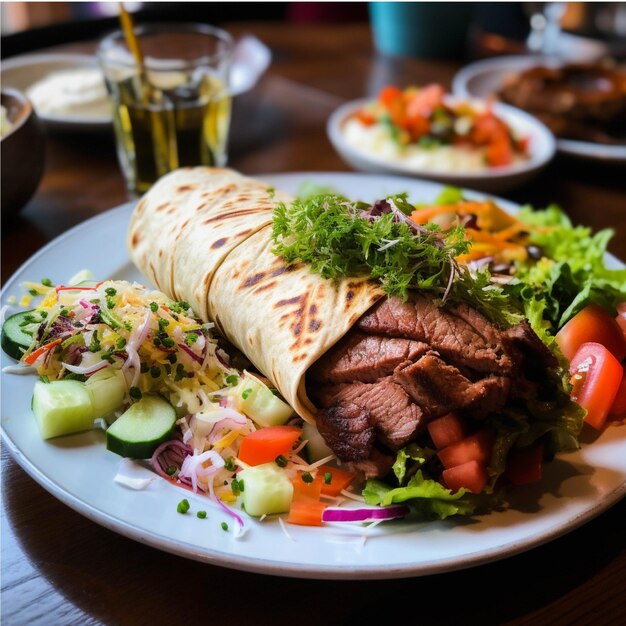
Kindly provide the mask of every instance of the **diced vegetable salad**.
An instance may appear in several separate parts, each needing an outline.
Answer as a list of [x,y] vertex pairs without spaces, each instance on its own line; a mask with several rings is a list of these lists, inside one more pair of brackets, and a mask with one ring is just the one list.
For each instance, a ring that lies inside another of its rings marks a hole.
[[[94,421],[103,418],[107,423],[107,448],[122,456],[141,459],[150,458],[155,471],[163,477],[209,495],[242,525],[242,518],[229,506],[239,499],[248,513],[256,516],[289,512],[289,522],[310,523],[312,510],[315,523],[321,525],[322,493],[334,498],[355,479],[348,471],[324,465],[335,457],[324,445],[315,427],[307,424],[305,440],[302,421],[261,377],[231,367],[229,357],[212,334],[212,324],[197,321],[187,302],[173,302],[160,292],[123,281],[88,282],[73,286],[57,285],[46,279],[39,283],[27,283],[32,297],[41,296],[37,308],[10,316],[3,326],[3,349],[39,374],[33,396],[33,409],[42,437],[49,438],[94,428]],[[310,462],[305,459],[304,448],[308,441]]]
[[441,85],[432,84],[421,87],[410,87],[403,89],[393,85],[385,87],[380,91],[376,100],[368,104],[356,113],[355,119],[365,126],[383,125],[388,129],[390,138],[400,146],[414,145],[426,150],[449,145],[484,150],[484,157],[487,167],[508,166],[517,158],[528,156],[528,140],[523,137],[517,137],[504,121],[495,114],[490,106],[480,109],[468,102],[449,103],[445,97],[445,91]]

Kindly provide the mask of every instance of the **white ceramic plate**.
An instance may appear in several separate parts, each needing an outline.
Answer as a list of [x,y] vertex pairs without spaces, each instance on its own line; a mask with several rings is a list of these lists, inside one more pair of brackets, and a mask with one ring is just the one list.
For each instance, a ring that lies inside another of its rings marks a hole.
[[[626,428],[608,428],[597,441],[575,453],[564,455],[546,466],[543,484],[518,489],[511,509],[472,519],[427,523],[396,522],[371,529],[364,542],[365,530],[347,531],[337,527],[309,528],[288,525],[289,540],[276,520],[254,521],[246,518],[247,532],[240,540],[221,529],[220,522],[230,522],[213,503],[158,478],[145,491],[134,491],[113,482],[120,458],[105,450],[103,433],[95,431],[48,441],[41,440],[29,404],[35,377],[3,374],[1,420],[4,443],[25,471],[57,498],[93,521],[140,542],[199,561],[248,571],[287,576],[346,579],[389,578],[429,574],[473,566],[513,555],[556,538],[600,514],[626,494]],[[7,283],[2,294],[2,305],[11,294],[18,294],[20,281],[47,276],[61,282],[86,266],[99,278],[142,279],[127,257],[126,232],[132,208],[130,203],[83,223],[53,241],[23,265]],[[414,201],[434,199],[442,186],[402,177],[311,173],[262,176],[271,185],[295,193],[304,180],[329,185],[348,196],[370,200],[407,190]],[[185,496],[191,501],[191,514],[179,515],[175,506]],[[208,519],[200,520],[193,513],[200,509],[208,510]],[[13,362],[3,353],[2,366]],[[502,201],[502,205],[514,210],[514,205]]]
[[[3,86],[13,87],[25,94],[29,87],[52,73],[61,71],[98,68],[98,62],[96,57],[91,55],[67,54],[34,54],[12,58],[2,62],[1,71],[1,79]],[[38,116],[49,131],[58,132],[86,131],[91,132],[106,132],[111,129],[112,121],[111,115],[96,117],[75,115],[71,116],[45,114],[37,112]]]
[[[356,169],[369,172],[419,177],[493,193],[500,193],[519,186],[536,176],[548,163],[555,154],[555,142],[552,133],[541,123],[533,117],[508,105],[497,104],[494,108],[495,113],[520,135],[530,137],[530,159],[510,166],[480,171],[472,171],[436,170],[407,163],[395,162],[351,144],[346,139],[341,127],[353,114],[370,100],[362,99],[343,104],[331,114],[327,124],[327,133],[332,144],[345,160]],[[447,97],[451,103],[459,99]],[[485,104],[475,100],[476,105]]]
[[[538,64],[553,66],[558,64],[539,57],[527,56],[509,56],[483,60],[470,64],[459,71],[453,79],[452,90],[456,96],[464,98],[487,98],[493,96],[500,88],[505,77]],[[617,164],[626,163],[626,146],[608,145],[568,139],[556,139],[557,149],[562,153],[576,157]]]

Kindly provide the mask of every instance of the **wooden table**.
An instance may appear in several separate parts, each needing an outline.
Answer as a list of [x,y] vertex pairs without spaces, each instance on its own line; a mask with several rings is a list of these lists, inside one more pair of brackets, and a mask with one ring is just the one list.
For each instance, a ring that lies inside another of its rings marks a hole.
[[[464,571],[399,581],[347,582],[280,579],[217,568],[172,556],[119,536],[91,522],[53,498],[21,470],[4,449],[2,456],[2,612],[6,624],[181,624],[185,623],[334,625],[413,622],[444,624],[626,624],[626,502],[621,502],[590,523],[549,544],[508,559]],[[328,143],[324,121],[339,103],[367,94],[388,83],[422,83],[434,80],[449,85],[459,63],[385,59],[374,55],[367,26],[300,26],[239,24],[230,28],[236,35],[251,31],[273,49],[274,63],[261,84],[236,105],[230,165],[247,174],[312,170],[345,171],[349,169]],[[39,190],[15,226],[2,232],[2,281],[38,248],[71,226],[127,200],[115,155],[111,135],[49,137],[46,173]],[[610,251],[626,259],[626,197],[622,170],[559,158],[537,179],[509,196],[514,200],[543,206],[553,201],[563,205],[575,222],[616,229]],[[94,49],[92,44],[64,48],[83,51]]]

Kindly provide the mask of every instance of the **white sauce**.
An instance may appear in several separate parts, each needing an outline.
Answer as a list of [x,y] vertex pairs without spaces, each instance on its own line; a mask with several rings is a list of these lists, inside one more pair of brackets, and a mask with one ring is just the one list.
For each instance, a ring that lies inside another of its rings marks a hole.
[[[376,124],[367,127],[352,117],[342,125],[342,134],[347,143],[353,148],[378,160],[395,163],[407,167],[443,172],[457,171],[470,172],[490,170],[485,161],[485,150],[460,146],[443,146],[425,149],[415,145],[402,146],[393,140],[388,129],[384,126]],[[524,160],[515,155],[515,162]]]
[[27,89],[26,93],[39,114],[58,116],[76,115],[87,118],[102,118],[111,116],[111,110],[102,73],[98,68],[85,68],[55,72],[35,83]]

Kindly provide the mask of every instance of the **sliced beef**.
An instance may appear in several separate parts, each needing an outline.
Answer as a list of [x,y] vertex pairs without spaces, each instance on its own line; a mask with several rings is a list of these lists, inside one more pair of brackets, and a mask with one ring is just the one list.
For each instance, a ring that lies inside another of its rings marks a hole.
[[[422,421],[422,412],[419,406],[413,403],[404,389],[393,381],[391,377],[387,377],[374,384],[362,383],[358,382],[328,387],[324,391],[325,400],[333,402],[330,406],[318,414],[317,427],[327,441],[323,431],[329,431],[327,423],[334,425],[344,414],[344,407],[349,408],[350,415],[356,414],[352,407],[359,407],[367,417],[368,425],[375,430],[380,440],[392,449],[397,450],[411,440]],[[349,445],[354,448],[357,444],[355,437],[360,435],[360,431],[346,430],[345,435],[350,434],[351,440]],[[334,452],[338,453],[333,444],[329,443]]]
[[504,332],[468,305],[437,307],[426,296],[413,294],[406,303],[394,298],[379,302],[362,317],[355,328],[312,367],[307,376],[307,391],[319,410],[317,423],[320,432],[337,456],[367,477],[383,475],[389,471],[396,451],[419,436],[428,421],[451,411],[457,411],[478,418],[500,411],[511,397],[524,394],[533,389],[540,391],[548,379],[547,368],[556,366],[556,360],[526,322]]
[[362,331],[371,334],[410,339],[428,344],[454,365],[459,365],[481,373],[510,373],[513,368],[513,361],[506,352],[496,328],[477,312],[469,313],[469,307],[456,307],[444,308],[436,306],[424,296],[415,295],[405,303],[396,298],[391,298],[382,301],[359,320],[358,326]]
[[381,337],[363,334],[356,332],[349,335],[321,358],[313,367],[310,374],[313,378],[321,382],[337,383],[358,381],[371,383],[391,374],[398,365],[408,360],[415,360],[419,355],[431,350],[427,344],[406,339]]
[[354,402],[344,401],[336,404],[325,410],[321,411],[317,420],[317,425],[319,432],[340,460],[353,461],[365,460],[369,458],[374,442],[375,436],[374,431],[370,423],[368,412]]
[[408,362],[397,368],[393,376],[394,381],[401,385],[410,396],[422,409],[428,418],[434,418],[454,410],[466,411],[477,417],[481,417],[502,407],[509,393],[510,381],[506,377],[491,375],[474,382],[468,379],[456,368],[447,364],[437,354],[427,354],[414,363]]
[[368,459],[360,461],[352,461],[347,463],[347,468],[362,479],[376,478],[388,474],[392,467],[395,460],[395,455],[387,454],[374,447]]

